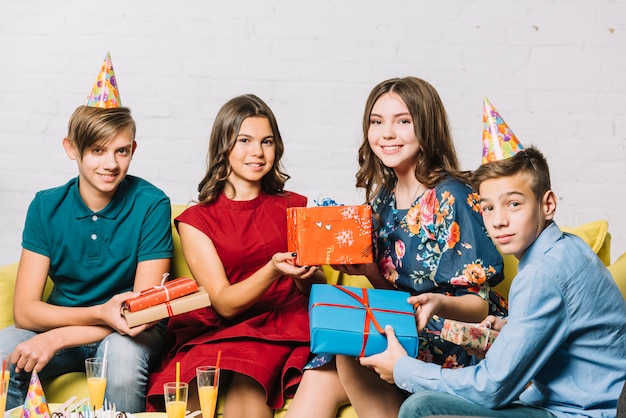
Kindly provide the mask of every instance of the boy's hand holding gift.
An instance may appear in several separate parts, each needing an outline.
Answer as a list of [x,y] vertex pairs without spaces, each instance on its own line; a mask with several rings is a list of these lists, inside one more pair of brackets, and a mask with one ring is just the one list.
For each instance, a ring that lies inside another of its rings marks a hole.
[[394,329],[390,324],[385,327],[385,333],[388,343],[387,349],[381,353],[366,357],[358,358],[362,366],[369,367],[379,374],[380,378],[388,383],[393,384],[395,383],[393,376],[394,367],[399,358],[407,355],[406,351],[397,338]]
[[146,289],[141,291],[139,295],[133,298],[127,299],[124,307],[130,312],[135,312],[141,310],[182,297],[197,291],[198,287],[197,283],[193,279],[186,277],[181,277],[170,281],[166,281],[169,275],[165,273],[162,278],[161,285]]
[[205,289],[198,286],[194,279],[183,277],[166,282],[167,274],[163,277],[161,285],[141,291],[139,295],[133,298],[126,300],[122,308],[122,313],[127,323],[130,328],[160,320],[174,315],[209,306],[211,302]]
[[[488,315],[479,325],[485,328],[489,328],[497,332],[501,331],[502,328],[507,324],[507,320],[502,318],[497,317],[493,315]],[[475,357],[482,360],[485,356],[486,352],[480,349],[476,349],[471,347],[465,347],[468,354]]]
[[490,328],[496,331],[501,331],[503,327],[507,324],[508,321],[506,319],[498,317],[493,315],[488,315],[479,325],[486,328]]
[[490,321],[486,320],[479,324],[469,323],[446,319],[440,334],[442,339],[470,349],[476,350],[479,353],[485,353],[491,346],[498,335],[499,331],[492,329]]

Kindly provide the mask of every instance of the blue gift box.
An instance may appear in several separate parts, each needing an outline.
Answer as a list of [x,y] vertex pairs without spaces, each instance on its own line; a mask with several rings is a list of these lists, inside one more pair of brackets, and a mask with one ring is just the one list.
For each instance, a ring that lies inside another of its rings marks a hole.
[[340,354],[352,356],[367,356],[379,353],[387,349],[387,339],[384,332],[385,325],[392,325],[399,341],[410,356],[416,357],[418,345],[417,331],[413,308],[406,300],[411,295],[407,292],[393,290],[369,289],[323,284],[314,284],[312,288],[309,301],[311,344],[311,352],[318,354]]

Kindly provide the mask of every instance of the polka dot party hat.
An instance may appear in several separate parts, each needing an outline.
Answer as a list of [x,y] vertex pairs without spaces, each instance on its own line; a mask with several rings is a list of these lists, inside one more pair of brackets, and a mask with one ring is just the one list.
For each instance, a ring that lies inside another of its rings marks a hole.
[[85,104],[86,106],[102,108],[116,108],[121,106],[121,102],[117,82],[112,63],[110,54],[108,51],[107,54],[94,84]]
[[482,139],[483,145],[482,160],[482,164],[509,158],[525,148],[519,141],[503,119],[485,96],[483,108],[483,130]]
[[26,399],[21,413],[19,418],[50,418],[51,414],[41,383],[36,371],[33,371],[31,377]]

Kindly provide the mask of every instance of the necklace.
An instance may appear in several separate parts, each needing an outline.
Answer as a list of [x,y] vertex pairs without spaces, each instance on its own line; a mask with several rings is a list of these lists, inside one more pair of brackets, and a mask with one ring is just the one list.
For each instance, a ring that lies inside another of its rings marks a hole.
[[422,195],[426,188],[422,183],[420,183],[413,197],[411,203],[411,205],[412,207],[418,197]]
[[[408,203],[409,208],[412,207],[415,203],[416,199],[425,191],[426,187],[421,183],[419,183],[419,185],[415,191],[412,198]],[[395,207],[397,210],[398,208],[398,190],[397,185],[393,192],[394,193]],[[404,204],[401,206],[405,206]]]
[[[405,209],[398,209],[397,196],[397,188],[394,188],[392,197],[393,201],[391,206],[392,210],[392,213],[394,221],[394,226],[391,232],[397,228],[401,222],[401,219],[398,218],[399,211],[407,212],[415,203],[418,197],[426,191],[426,186],[420,183],[414,194],[412,199],[409,205],[409,208]],[[402,218],[403,220],[406,215],[403,215]]]

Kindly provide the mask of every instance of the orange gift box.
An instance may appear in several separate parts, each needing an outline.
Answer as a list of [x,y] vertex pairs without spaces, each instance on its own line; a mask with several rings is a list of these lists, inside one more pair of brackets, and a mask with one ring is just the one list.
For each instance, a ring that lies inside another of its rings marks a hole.
[[361,264],[373,262],[372,249],[372,218],[370,206],[360,205],[362,206],[341,206],[295,207],[287,209],[288,233],[288,251],[297,253],[296,264],[300,266],[314,266],[326,264]]
[[182,277],[170,281],[158,286],[141,291],[140,295],[134,298],[129,299],[125,301],[125,308],[130,312],[135,312],[141,310],[169,301],[179,298],[197,291],[198,285],[196,281],[187,277]]

